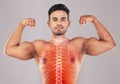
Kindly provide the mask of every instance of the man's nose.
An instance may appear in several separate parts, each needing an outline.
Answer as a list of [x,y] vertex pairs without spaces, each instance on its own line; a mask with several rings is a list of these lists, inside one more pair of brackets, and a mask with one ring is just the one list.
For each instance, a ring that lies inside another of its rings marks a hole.
[[62,23],[60,20],[56,23],[59,25],[63,24]]

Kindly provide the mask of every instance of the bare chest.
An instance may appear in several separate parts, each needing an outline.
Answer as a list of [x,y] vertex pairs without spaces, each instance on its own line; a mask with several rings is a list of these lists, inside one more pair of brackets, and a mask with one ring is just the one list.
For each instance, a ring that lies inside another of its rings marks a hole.
[[75,50],[77,49],[72,46],[66,45],[54,46],[56,45],[51,45],[48,47],[43,49],[41,54],[40,55],[40,56],[39,60],[41,64],[45,64],[52,63],[53,62],[58,64],[63,62],[72,63],[73,64],[77,61],[78,61],[79,54],[78,50]]
[[[42,52],[39,54],[38,63],[39,68],[43,76],[46,80],[50,82],[61,81],[67,82],[68,84],[71,84],[69,83],[68,82],[70,81],[66,79],[73,79],[73,77],[75,81],[77,78],[77,76],[79,72],[80,67],[80,63],[79,59],[82,59],[82,55],[80,55],[80,54],[76,48],[71,45],[67,44],[68,45],[58,45],[60,46],[51,45],[42,49]],[[51,77],[52,74],[52,79]],[[54,81],[52,80],[55,79]],[[50,83],[53,84],[55,83]]]

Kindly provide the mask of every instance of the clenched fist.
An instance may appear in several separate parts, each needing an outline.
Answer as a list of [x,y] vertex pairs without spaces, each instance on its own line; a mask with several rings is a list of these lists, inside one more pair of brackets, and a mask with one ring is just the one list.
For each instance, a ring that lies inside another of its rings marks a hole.
[[95,22],[93,21],[97,19],[93,16],[91,15],[84,15],[80,17],[80,19],[79,23],[82,25],[84,25],[91,22]]
[[35,26],[36,23],[34,18],[27,18],[23,20],[22,19],[21,24],[24,26],[28,26],[32,27]]

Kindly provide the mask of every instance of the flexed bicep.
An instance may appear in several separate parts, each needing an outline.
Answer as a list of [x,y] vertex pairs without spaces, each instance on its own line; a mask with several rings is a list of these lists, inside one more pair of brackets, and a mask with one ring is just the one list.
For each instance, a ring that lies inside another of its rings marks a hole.
[[98,55],[105,52],[106,51],[110,50],[111,49],[116,46],[115,42],[112,36],[105,26],[99,21],[98,20],[95,16],[89,15],[85,15],[81,17],[80,20],[80,24],[83,24],[81,25],[86,24],[88,24],[86,23],[92,22],[94,25],[96,29],[98,35],[98,39],[96,38],[91,38],[87,39],[85,43],[84,44],[84,49],[86,53],[86,54],[93,55]]
[[5,53],[6,54],[13,57],[21,59],[28,59],[32,58],[32,55],[34,51],[34,48],[31,42],[21,42],[21,39],[23,31],[26,26],[31,26],[31,27],[35,26],[35,19],[31,18],[27,18],[21,21],[16,29],[10,37],[6,43],[4,51]]
[[85,43],[84,42],[84,47],[85,53],[89,55],[96,56],[101,54],[111,49],[111,44],[105,41],[99,40],[96,38],[92,37],[92,38],[87,39]]
[[17,46],[8,46],[6,49],[6,54],[13,57],[20,59],[25,60],[33,58],[33,56],[35,52],[33,44],[30,42],[24,42],[19,45]]

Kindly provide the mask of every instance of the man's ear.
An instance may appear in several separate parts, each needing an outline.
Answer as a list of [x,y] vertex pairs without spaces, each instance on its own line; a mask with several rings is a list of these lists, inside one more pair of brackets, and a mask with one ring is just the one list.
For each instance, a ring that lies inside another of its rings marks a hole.
[[50,29],[50,21],[47,21],[48,26]]
[[69,19],[68,24],[68,28],[70,26],[71,22]]

